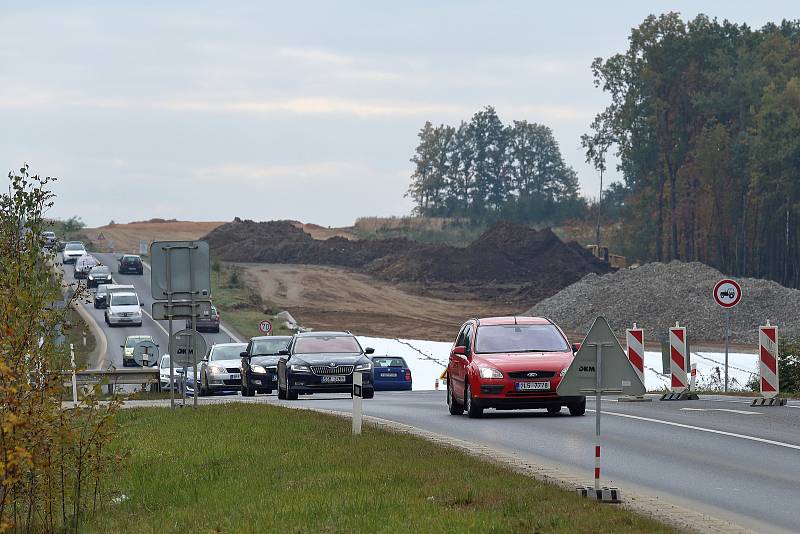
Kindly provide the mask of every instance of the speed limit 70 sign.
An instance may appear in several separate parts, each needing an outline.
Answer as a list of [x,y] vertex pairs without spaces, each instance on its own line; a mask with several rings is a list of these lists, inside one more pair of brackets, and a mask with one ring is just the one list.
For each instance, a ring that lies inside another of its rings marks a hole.
[[260,322],[259,329],[262,333],[267,334],[269,334],[272,330],[272,326],[269,320],[264,320]]
[[735,280],[729,279],[725,279],[718,282],[714,287],[713,294],[715,300],[722,308],[731,308],[735,306],[740,302],[742,294],[742,290],[739,284]]

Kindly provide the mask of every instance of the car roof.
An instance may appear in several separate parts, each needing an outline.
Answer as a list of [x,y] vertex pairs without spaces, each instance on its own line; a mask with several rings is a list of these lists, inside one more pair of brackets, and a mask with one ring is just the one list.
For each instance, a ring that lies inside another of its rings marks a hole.
[[113,295],[126,296],[126,295],[137,296],[136,292],[132,291],[116,291],[118,292],[114,292]]
[[304,332],[295,334],[295,337],[328,337],[341,336],[354,337],[352,333],[348,331],[315,331],[313,332]]
[[138,255],[132,254],[124,254],[123,253],[122,258],[135,258],[140,259],[142,258]]
[[478,326],[493,325],[528,325],[551,324],[549,319],[539,317],[519,316],[505,316],[503,317],[495,317],[481,318],[477,319]]
[[291,336],[256,336],[251,338],[251,341],[270,340],[278,339],[279,340],[289,340],[293,337]]
[[109,268],[108,266],[100,264],[93,266],[92,269],[92,270],[99,269],[104,269],[108,270]]
[[214,349],[215,347],[236,346],[242,346],[246,345],[246,343],[234,342],[230,342],[228,343],[216,343],[212,345],[211,349]]
[[133,285],[125,284],[107,284],[103,286],[108,290],[135,290],[135,287]]
[[146,335],[139,334],[135,335],[130,335],[126,337],[126,341],[128,339],[137,339],[141,338],[144,339],[144,338],[148,339],[152,339],[154,338],[150,335]]

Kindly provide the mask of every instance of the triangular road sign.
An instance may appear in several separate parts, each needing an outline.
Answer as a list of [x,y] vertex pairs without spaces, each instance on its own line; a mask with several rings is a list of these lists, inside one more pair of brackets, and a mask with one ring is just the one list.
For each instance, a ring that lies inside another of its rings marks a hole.
[[618,393],[635,396],[643,395],[646,390],[635,369],[628,359],[605,318],[601,316],[596,318],[566,373],[557,387],[557,393],[562,396],[569,396],[593,394],[597,388],[597,350],[601,347],[601,392]]

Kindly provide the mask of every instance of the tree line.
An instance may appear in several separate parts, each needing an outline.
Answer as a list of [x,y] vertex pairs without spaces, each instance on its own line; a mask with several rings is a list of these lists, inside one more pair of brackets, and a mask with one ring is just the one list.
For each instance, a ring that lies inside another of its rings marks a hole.
[[458,126],[425,124],[418,134],[419,143],[411,160],[415,165],[408,194],[415,202],[415,213],[420,216],[463,217],[479,223],[503,219],[525,222],[556,222],[581,213],[585,208],[585,200],[580,197],[577,176],[574,170],[566,164],[550,128],[541,124],[518,121],[504,126],[493,107],[488,106],[474,115],[469,122],[462,121]]
[[624,181],[622,218],[626,253],[643,259],[701,261],[730,274],[771,278],[791,287],[800,285],[800,62],[800,21],[786,21],[756,29],[700,15],[685,23],[676,12],[648,18],[631,32],[628,49],[607,59],[597,58],[592,65],[596,85],[610,96],[610,104],[595,117],[590,133],[582,137],[588,160],[603,170],[608,150],[616,151]]

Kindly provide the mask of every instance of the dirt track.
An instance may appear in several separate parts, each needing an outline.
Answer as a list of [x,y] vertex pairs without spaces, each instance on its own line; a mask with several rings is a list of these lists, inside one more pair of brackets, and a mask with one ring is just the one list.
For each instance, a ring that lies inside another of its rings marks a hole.
[[444,300],[411,294],[394,285],[376,280],[369,276],[342,268],[302,265],[272,264],[237,264],[242,266],[259,289],[263,298],[290,311],[301,324],[318,329],[348,329],[357,334],[451,341],[464,320],[470,317],[513,313],[514,309],[506,305],[474,300]]

